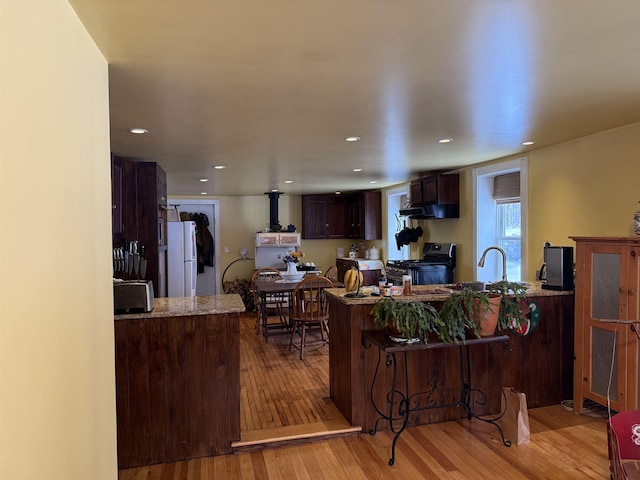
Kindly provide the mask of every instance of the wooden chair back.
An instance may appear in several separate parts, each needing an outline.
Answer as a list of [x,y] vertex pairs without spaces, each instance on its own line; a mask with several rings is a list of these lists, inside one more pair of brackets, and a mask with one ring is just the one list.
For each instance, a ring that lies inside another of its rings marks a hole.
[[299,319],[308,322],[319,322],[328,319],[328,303],[324,289],[333,287],[333,283],[329,278],[322,276],[310,276],[305,278],[297,284],[292,294],[292,308],[291,319]]
[[331,265],[326,271],[324,276],[329,279],[333,282],[336,282],[338,279],[338,275],[337,268],[335,265]]
[[277,280],[282,279],[281,273],[278,269],[270,267],[264,267],[256,270],[253,274],[251,280],[251,286],[253,294],[254,299],[254,303],[258,308],[259,302],[259,295],[258,295],[255,283],[256,279],[260,277],[274,281]]

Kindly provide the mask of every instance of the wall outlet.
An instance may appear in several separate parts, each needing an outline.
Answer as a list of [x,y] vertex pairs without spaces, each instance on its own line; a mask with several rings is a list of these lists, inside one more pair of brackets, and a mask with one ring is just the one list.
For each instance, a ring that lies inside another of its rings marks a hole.
[[224,253],[229,253],[229,248],[230,247],[226,246],[224,248]]

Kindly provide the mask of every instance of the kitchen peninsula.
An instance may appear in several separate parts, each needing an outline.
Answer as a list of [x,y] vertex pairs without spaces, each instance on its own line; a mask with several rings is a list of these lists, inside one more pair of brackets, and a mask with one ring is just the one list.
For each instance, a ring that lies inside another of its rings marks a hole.
[[246,309],[239,295],[217,295],[210,296],[155,298],[152,312],[147,313],[116,315],[114,319],[118,461],[120,469],[137,466],[176,461],[231,452],[231,442],[240,440],[240,359],[239,344],[240,330],[239,313]]
[[[485,398],[473,393],[474,410],[479,416],[500,411],[500,385],[514,387],[527,395],[527,401],[530,408],[556,404],[572,397],[574,298],[573,291],[555,291],[540,289],[540,282],[531,282],[526,301],[539,311],[539,324],[528,335],[522,336],[510,331],[504,332],[509,338],[508,343],[490,343],[473,346],[468,350],[471,357],[471,388],[487,393]],[[374,389],[371,385],[378,363],[379,350],[363,341],[363,332],[376,329],[370,312],[380,297],[346,298],[344,289],[328,289],[330,309],[329,357],[330,397],[350,424],[362,426],[365,431],[372,430],[379,415],[372,404],[371,397],[378,403],[385,399],[392,385],[391,369],[385,368],[383,357]],[[408,379],[412,391],[427,392],[435,388],[435,394],[449,396],[460,390],[459,362],[458,349],[418,350],[407,355]],[[443,408],[417,412],[410,419],[410,425],[414,425],[459,419],[462,414],[459,408]],[[413,296],[397,298],[427,301],[439,310],[448,293],[432,294],[435,285],[413,287]],[[385,429],[386,425],[379,424],[378,429]]]

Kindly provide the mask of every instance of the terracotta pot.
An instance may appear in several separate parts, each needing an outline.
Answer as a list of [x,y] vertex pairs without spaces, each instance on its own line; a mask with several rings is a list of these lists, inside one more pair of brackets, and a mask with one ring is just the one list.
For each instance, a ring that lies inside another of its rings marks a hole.
[[[481,309],[484,311],[479,312],[477,305],[474,309],[474,319],[479,326],[480,334],[482,336],[490,336],[494,334],[497,326],[502,296],[497,294],[491,294],[489,299],[490,307]],[[474,304],[478,305],[478,301],[474,300]]]

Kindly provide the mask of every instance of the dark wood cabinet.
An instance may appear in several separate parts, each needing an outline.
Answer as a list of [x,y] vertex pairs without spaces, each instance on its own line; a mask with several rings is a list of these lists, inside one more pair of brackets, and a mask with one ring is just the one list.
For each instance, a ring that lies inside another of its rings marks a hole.
[[357,192],[344,195],[329,194],[325,195],[306,195],[302,197],[302,220],[303,226],[302,239],[341,239],[345,238],[371,240],[382,238],[381,219],[381,191],[368,191],[366,192]]
[[307,195],[303,197],[302,221],[303,225],[302,239],[338,239],[347,237],[348,227],[347,198],[341,195]]
[[348,196],[348,219],[349,223],[348,238],[354,239],[375,240],[382,238],[381,215],[381,191],[367,191],[354,193]]
[[145,246],[145,257],[147,261],[147,272],[145,278],[153,281],[155,296],[164,296],[166,289],[166,278],[160,273],[164,270],[161,265],[166,263],[166,213],[167,207],[166,184],[166,173],[156,162],[138,162],[136,165],[137,191],[138,241]]
[[123,225],[123,183],[124,171],[122,161],[116,157],[112,157],[111,162],[111,183],[112,205],[112,231],[113,235],[122,235],[124,226]]
[[[163,296],[166,291],[166,278],[162,275],[163,265],[166,261],[166,225],[167,185],[165,172],[156,162],[138,162],[114,156],[112,158],[112,237],[113,247],[123,247],[127,243],[137,240],[140,247],[144,246],[144,257],[147,261],[146,273],[144,278],[153,282],[155,297]],[[126,272],[116,272],[115,277],[128,279],[139,278],[139,275],[130,275]]]
[[412,181],[410,185],[411,206],[419,206],[435,204],[442,205],[459,205],[459,174],[433,174]]

